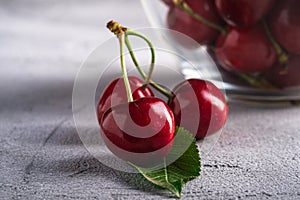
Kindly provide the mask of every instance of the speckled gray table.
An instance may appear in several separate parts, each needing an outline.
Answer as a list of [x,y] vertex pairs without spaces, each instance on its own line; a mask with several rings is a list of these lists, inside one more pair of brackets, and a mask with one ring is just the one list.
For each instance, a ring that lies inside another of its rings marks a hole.
[[[46,1],[30,0],[0,0],[0,156],[0,199],[168,199],[173,198],[170,194],[143,181],[140,175],[117,171],[105,166],[91,156],[84,148],[77,134],[72,117],[71,104],[72,87],[77,70],[90,51],[112,35],[102,26],[112,18],[119,20],[131,27],[140,27],[149,25],[138,1],[112,0],[91,0],[87,1],[73,0],[51,0]],[[182,199],[300,199],[300,107],[295,106],[271,108],[253,107],[230,104],[231,109],[228,121],[223,133],[209,155],[204,158],[202,175],[185,186]]]

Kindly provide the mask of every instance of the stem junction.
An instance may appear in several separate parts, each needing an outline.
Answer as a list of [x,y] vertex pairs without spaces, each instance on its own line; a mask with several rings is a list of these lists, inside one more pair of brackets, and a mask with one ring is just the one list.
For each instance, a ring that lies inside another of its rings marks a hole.
[[[144,79],[144,83],[143,88],[144,88],[149,84],[157,90],[166,96],[170,99],[173,98],[174,95],[153,81],[151,78],[153,71],[155,63],[155,51],[153,46],[150,40],[144,35],[140,33],[134,31],[122,26],[121,24],[112,20],[112,21],[108,22],[107,24],[107,28],[117,36],[119,40],[120,44],[120,51],[121,59],[122,73],[123,75],[129,101],[132,99],[132,95],[130,91],[130,85],[126,83],[128,79],[125,65],[123,52],[123,48],[124,40],[126,45],[134,64],[141,75]],[[128,38],[129,34],[140,38],[144,40],[148,45],[150,49],[151,53],[151,62],[148,74],[145,73],[138,63]],[[129,94],[128,92],[130,92],[130,96]]]

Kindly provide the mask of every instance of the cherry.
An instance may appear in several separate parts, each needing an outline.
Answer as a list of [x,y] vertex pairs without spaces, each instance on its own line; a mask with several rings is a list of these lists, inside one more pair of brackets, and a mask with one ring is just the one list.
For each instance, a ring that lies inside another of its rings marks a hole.
[[[210,27],[208,25],[201,22],[196,19],[188,13],[182,9],[174,5],[169,11],[167,17],[167,24],[169,28],[187,35],[196,41],[201,44],[210,44],[215,40],[219,33],[217,29]],[[210,0],[186,0],[185,3],[197,14],[201,16],[207,20],[216,24],[221,24],[222,22],[221,18],[220,18],[212,1]],[[185,45],[185,41],[181,41],[179,37],[175,37],[181,45]]]
[[237,72],[249,73],[260,72],[266,70],[271,67],[274,63],[277,57],[276,52],[272,44],[268,38],[266,34],[262,25],[258,23],[258,25],[248,28],[240,28],[229,26],[228,29],[228,33],[226,36],[220,35],[217,41],[215,50],[216,56],[221,66],[230,71]]
[[175,125],[174,116],[168,105],[160,99],[153,97],[146,97],[144,98],[140,98],[132,102],[120,104],[111,108],[105,112],[101,121],[102,134],[106,146],[118,157],[126,161],[132,162],[141,166],[145,166],[160,162],[165,155],[169,152],[172,146],[172,142],[175,135]]
[[272,33],[276,39],[286,50],[292,54],[300,54],[300,14],[299,10],[300,6],[300,0],[285,0],[283,1],[279,1],[275,7],[272,11],[269,18],[268,22]]
[[217,9],[219,13],[227,23],[233,26],[237,26],[248,27],[253,25],[256,23],[266,15],[271,8],[274,2],[274,0],[215,0],[215,4]]
[[277,86],[281,88],[286,88],[291,87],[300,86],[300,80],[299,76],[300,72],[300,56],[294,55],[292,55],[289,59],[285,66],[279,64],[275,66],[268,71],[265,74],[268,81]]
[[[124,82],[123,78],[118,78],[114,80],[106,87],[106,88],[102,94],[97,107],[97,111],[98,121],[100,122],[103,115],[106,110],[107,110],[111,107],[128,101]],[[143,84],[142,80],[134,76],[130,76],[128,77],[130,86],[132,90],[132,93],[133,99],[138,99],[143,97],[154,96],[154,94],[153,93],[149,87],[145,87],[145,89],[142,88]]]
[[173,111],[176,123],[178,125],[182,126],[188,130],[198,139],[203,139],[207,135],[213,134],[222,128],[225,124],[228,112],[228,106],[226,102],[225,98],[223,94],[215,85],[210,82],[202,80],[196,79],[189,79],[178,84],[173,90],[174,96],[169,102],[170,107]]

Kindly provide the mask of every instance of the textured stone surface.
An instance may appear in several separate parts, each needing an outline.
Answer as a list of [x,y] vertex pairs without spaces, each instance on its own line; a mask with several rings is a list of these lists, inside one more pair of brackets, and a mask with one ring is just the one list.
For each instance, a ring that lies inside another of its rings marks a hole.
[[[77,134],[72,117],[71,104],[72,87],[76,73],[81,63],[98,44],[112,35],[102,27],[111,18],[119,20],[131,27],[149,26],[138,1],[106,0],[97,1],[61,0],[44,1],[32,0],[23,1],[17,0],[0,0],[0,124],[0,195],[1,199],[169,199],[174,198],[168,192],[159,189],[144,181],[140,175],[126,173],[110,169],[92,157],[84,148]],[[249,107],[232,104],[228,122],[222,135],[209,154],[203,157],[203,171],[200,177],[188,183],[183,189],[183,199],[300,199],[300,107],[294,106],[270,108],[258,107]],[[111,11],[120,7],[120,12]],[[135,11],[126,13],[130,9]]]

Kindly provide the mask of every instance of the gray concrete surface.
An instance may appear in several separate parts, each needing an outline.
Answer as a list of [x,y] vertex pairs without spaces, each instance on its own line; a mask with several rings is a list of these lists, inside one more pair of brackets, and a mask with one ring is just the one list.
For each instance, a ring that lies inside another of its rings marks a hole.
[[[173,199],[172,195],[145,182],[140,175],[126,173],[110,169],[91,156],[84,148],[76,132],[72,117],[71,102],[72,88],[75,76],[80,64],[93,48],[112,35],[102,26],[112,18],[119,20],[131,27],[149,26],[138,1],[106,0],[97,1],[61,0],[42,1],[34,0],[0,0],[0,175],[0,199]],[[259,107],[231,104],[228,122],[222,135],[210,153],[203,158],[203,171],[200,177],[188,183],[183,190],[183,199],[300,199],[300,106],[276,107]]]

